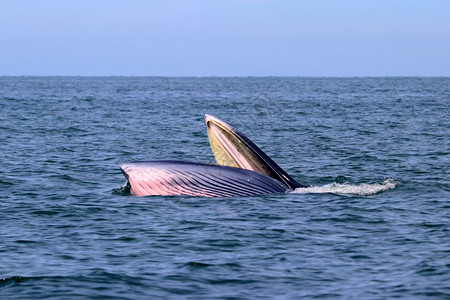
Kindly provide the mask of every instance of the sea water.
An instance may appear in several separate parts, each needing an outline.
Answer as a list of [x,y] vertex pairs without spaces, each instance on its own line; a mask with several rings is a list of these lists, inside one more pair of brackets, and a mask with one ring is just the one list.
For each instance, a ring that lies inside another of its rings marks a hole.
[[[450,299],[450,78],[219,78],[99,77],[0,77],[0,299],[40,298],[53,299],[88,298],[141,299],[156,298],[225,299],[315,298],[382,299],[394,298],[417,299]],[[310,187],[283,194],[228,198],[209,198],[176,196],[133,197],[124,188],[125,179],[119,168],[120,163],[139,160],[171,159],[214,162],[204,122],[204,113],[216,116],[243,132],[293,177]]]

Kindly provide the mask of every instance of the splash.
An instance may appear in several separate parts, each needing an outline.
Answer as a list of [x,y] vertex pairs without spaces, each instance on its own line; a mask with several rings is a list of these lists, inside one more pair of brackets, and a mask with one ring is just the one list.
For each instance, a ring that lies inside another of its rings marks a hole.
[[291,193],[330,193],[342,195],[357,195],[364,196],[376,194],[385,191],[393,189],[402,183],[393,179],[387,179],[380,183],[367,184],[365,183],[357,185],[345,184],[338,183],[334,182],[323,186],[314,186],[306,188],[298,188]]
[[128,196],[133,195],[131,188],[128,182],[128,181],[121,186],[112,190],[112,194],[117,195]]

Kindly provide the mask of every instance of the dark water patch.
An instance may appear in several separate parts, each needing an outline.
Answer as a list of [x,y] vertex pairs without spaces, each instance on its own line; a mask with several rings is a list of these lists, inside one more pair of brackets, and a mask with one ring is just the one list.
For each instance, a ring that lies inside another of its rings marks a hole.
[[38,215],[42,215],[51,216],[56,215],[62,212],[58,211],[52,210],[39,210],[37,211],[33,211],[32,214]]
[[204,268],[213,266],[213,265],[205,263],[197,262],[192,262],[194,261],[190,262],[189,262],[185,264],[185,266],[195,268],[195,269],[200,268]]
[[3,180],[0,179],[0,186],[3,186],[1,187],[6,188],[12,186],[13,184],[12,182]]
[[38,241],[28,240],[17,240],[14,242],[21,244],[28,244],[39,243]]
[[341,175],[337,176],[337,177],[333,179],[333,182],[339,183],[341,184],[350,182],[352,181],[348,178],[344,176]]
[[26,278],[19,276],[14,276],[6,278],[1,278],[0,281],[0,288],[3,288],[14,284],[18,284],[24,281],[33,278]]
[[[15,295],[21,297],[43,297],[51,299],[66,298],[88,298],[97,299],[111,297],[113,294],[108,287],[109,284],[121,282],[129,287],[128,292],[132,289],[142,289],[142,280],[131,276],[120,275],[103,271],[104,272],[93,272],[87,275],[71,276],[38,276],[30,277],[14,276],[3,279],[0,287],[6,295],[16,293],[22,288],[27,290],[20,295]],[[117,296],[117,299],[130,299],[125,293],[127,293],[127,289],[123,289]],[[51,285],[51,294],[45,294],[49,289]],[[136,295],[142,294],[142,291],[136,291]]]

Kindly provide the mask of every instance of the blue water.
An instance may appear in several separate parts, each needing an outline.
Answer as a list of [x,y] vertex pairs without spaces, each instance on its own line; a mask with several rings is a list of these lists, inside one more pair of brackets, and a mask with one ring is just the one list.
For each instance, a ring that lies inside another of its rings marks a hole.
[[[0,77],[0,299],[42,298],[51,299],[89,298],[142,299],[154,298],[227,299],[313,298],[380,299],[450,299],[450,78],[183,78],[93,77]],[[237,198],[155,197],[133,197],[123,190],[125,179],[118,168],[121,163],[138,160],[173,159],[214,162],[203,118],[204,113],[212,114],[241,130],[292,176],[311,187],[290,193]]]

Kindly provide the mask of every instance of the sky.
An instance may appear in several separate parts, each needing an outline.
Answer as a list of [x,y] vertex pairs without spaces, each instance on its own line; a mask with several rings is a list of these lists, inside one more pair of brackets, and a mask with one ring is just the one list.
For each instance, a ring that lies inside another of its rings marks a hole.
[[116,0],[0,0],[0,75],[149,76],[450,76],[450,0],[445,0],[326,0]]

